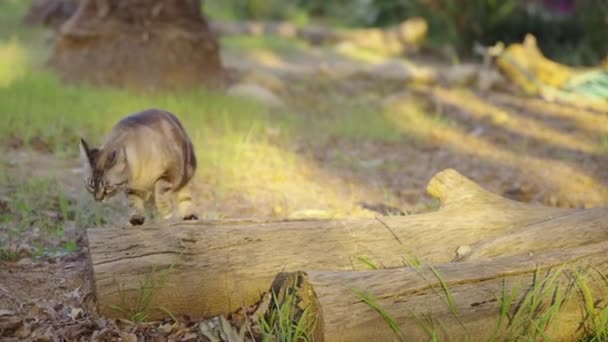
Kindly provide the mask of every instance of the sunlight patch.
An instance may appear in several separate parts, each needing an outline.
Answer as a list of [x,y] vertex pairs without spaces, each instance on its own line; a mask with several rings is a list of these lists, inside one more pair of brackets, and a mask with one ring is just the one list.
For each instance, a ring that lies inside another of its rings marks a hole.
[[13,38],[8,41],[4,41],[0,42],[0,87],[5,87],[9,85],[14,81],[20,78],[25,74],[27,63],[27,55],[26,50],[16,38]]

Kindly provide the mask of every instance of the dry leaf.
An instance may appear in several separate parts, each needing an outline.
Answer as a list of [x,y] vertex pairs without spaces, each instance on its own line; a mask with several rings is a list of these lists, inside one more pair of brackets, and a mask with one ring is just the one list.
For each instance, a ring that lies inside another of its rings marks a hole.
[[270,305],[272,298],[271,292],[267,292],[264,296],[258,307],[254,313],[252,314],[250,318],[252,322],[257,322],[260,318],[261,317],[266,314]]
[[72,319],[76,320],[77,319],[82,315],[83,311],[83,309],[79,308],[72,308],[69,315]]
[[0,318],[2,318],[2,316],[14,316],[15,314],[15,312],[10,310],[4,309],[0,309]]
[[199,329],[201,333],[204,336],[212,342],[220,342],[219,335],[218,337],[215,331],[214,333],[214,329],[210,326],[208,322],[202,321],[199,325]]
[[79,287],[70,292],[65,294],[66,297],[70,299],[80,300],[81,296],[80,293],[80,287]]
[[171,333],[171,332],[174,328],[174,324],[170,323],[167,323],[160,325],[157,330],[162,333],[167,334]]
[[239,336],[241,335],[230,323],[224,316],[220,316],[220,327],[221,331],[228,342],[244,342],[244,329],[243,332],[242,330],[243,336]]
[[12,311],[3,309],[0,309],[0,330],[5,330],[14,329],[18,327],[22,322],[21,318],[15,315],[16,314]]
[[124,332],[120,332],[119,335],[123,342],[138,342],[138,340],[137,336],[133,333]]
[[14,336],[21,339],[25,339],[27,337],[31,334],[31,330],[29,324],[23,324],[15,331]]
[[199,339],[198,338],[198,335],[194,333],[189,333],[185,335],[178,341],[183,342],[190,341]]

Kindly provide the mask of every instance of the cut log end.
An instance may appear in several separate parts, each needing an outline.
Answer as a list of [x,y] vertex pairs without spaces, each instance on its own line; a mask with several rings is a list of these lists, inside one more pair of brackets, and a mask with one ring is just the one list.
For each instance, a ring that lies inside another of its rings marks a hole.
[[312,341],[323,341],[324,335],[323,336],[324,327],[321,306],[318,300],[312,284],[308,279],[306,272],[297,271],[289,273],[279,273],[273,282],[271,290],[277,295],[272,299],[277,301],[271,310],[275,310],[279,307],[286,305],[291,305],[290,318],[295,322],[300,322],[300,324],[305,330],[306,335],[310,337]]
[[469,197],[476,197],[480,196],[484,197],[492,194],[488,192],[472,181],[462,175],[454,169],[445,169],[432,177],[427,186],[427,192],[432,196],[440,200],[442,205],[442,206],[465,199]]

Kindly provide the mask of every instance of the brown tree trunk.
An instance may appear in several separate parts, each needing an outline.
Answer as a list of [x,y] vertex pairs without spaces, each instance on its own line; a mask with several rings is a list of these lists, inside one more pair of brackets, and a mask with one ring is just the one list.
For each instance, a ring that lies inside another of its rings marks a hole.
[[66,80],[149,89],[171,89],[195,86],[202,84],[215,85],[221,79],[222,73],[218,42],[201,13],[201,0],[81,0],[75,14],[61,26],[49,64],[54,69]]
[[[268,290],[277,273],[301,270],[340,271],[368,269],[367,261],[384,268],[403,267],[405,257],[416,256],[422,263],[439,264],[454,261],[469,261],[497,256],[525,256],[551,250],[563,250],[608,240],[608,209],[560,209],[511,201],[488,192],[453,170],[446,170],[433,177],[428,186],[429,193],[439,198],[442,205],[438,211],[426,214],[370,219],[257,222],[180,223],[167,226],[119,227],[87,230],[99,309],[103,314],[119,316],[116,306],[135,308],[143,292],[150,294],[149,308],[162,307],[174,313],[206,317],[229,312],[257,301],[262,293]],[[162,310],[151,310],[149,319],[165,316]],[[148,290],[153,282],[157,288],[152,291]]]

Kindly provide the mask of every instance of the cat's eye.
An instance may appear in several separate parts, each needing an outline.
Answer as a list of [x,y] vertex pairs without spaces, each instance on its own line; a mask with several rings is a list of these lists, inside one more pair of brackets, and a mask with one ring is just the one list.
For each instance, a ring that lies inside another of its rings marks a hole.
[[110,167],[114,165],[116,161],[116,157],[117,153],[116,151],[112,151],[109,155],[106,161],[106,167]]

